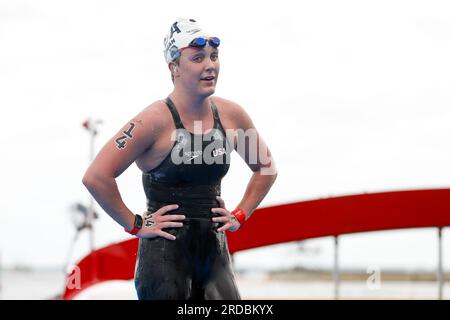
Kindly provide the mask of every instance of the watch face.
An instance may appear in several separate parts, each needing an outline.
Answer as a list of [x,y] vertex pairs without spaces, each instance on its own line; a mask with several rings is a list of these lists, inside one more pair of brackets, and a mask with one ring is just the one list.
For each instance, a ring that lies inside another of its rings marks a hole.
[[134,227],[139,228],[139,229],[142,228],[143,224],[143,220],[141,216],[137,214],[135,216]]

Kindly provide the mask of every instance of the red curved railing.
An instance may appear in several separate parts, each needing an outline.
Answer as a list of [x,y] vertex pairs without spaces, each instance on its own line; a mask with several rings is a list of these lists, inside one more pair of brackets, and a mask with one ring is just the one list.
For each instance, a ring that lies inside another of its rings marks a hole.
[[[450,189],[431,189],[427,190],[414,190],[352,195],[292,203],[257,209],[252,216],[241,230],[233,233],[227,232],[229,249],[231,254],[243,250],[280,243],[320,237],[331,236],[361,232],[408,228],[439,227],[450,226]],[[63,299],[70,299],[83,290],[96,283],[108,280],[128,280],[133,278],[138,244],[138,239],[131,239],[95,251],[83,259],[77,266],[80,271],[80,288],[67,288],[63,295]]]

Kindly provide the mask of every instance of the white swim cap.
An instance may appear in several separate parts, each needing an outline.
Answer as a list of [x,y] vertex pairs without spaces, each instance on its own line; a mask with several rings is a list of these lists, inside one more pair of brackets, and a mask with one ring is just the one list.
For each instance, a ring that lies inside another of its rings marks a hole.
[[199,37],[208,37],[209,35],[205,33],[202,29],[194,19],[183,18],[179,18],[172,25],[169,32],[164,39],[164,53],[167,64],[173,61],[180,56],[181,52],[178,50],[182,48],[188,47],[192,40]]

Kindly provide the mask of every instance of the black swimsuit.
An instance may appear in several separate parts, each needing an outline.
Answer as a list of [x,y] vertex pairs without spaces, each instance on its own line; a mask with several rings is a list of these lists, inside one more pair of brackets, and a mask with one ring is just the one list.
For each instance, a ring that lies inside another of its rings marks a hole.
[[173,102],[167,97],[166,103],[173,117],[177,130],[176,140],[166,158],[155,168],[142,174],[143,184],[147,200],[147,211],[154,212],[165,205],[178,204],[179,208],[166,214],[184,214],[186,217],[181,228],[168,228],[162,229],[178,238],[172,241],[161,237],[140,240],[135,275],[135,285],[139,299],[184,299],[188,300],[223,299],[240,299],[231,265],[225,232],[217,232],[217,228],[224,224],[212,222],[211,218],[220,214],[212,213],[211,208],[219,207],[216,197],[220,195],[222,179],[228,171],[231,148],[226,138],[225,131],[220,121],[217,108],[211,100],[211,107],[214,118],[214,125],[212,130],[205,134],[193,134],[185,129]]

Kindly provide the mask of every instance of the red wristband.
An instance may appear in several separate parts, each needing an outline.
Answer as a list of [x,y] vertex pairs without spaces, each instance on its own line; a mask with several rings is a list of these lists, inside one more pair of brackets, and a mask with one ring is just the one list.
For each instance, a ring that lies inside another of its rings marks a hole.
[[246,219],[246,215],[244,211],[240,208],[237,208],[230,213],[233,214],[239,222],[241,226],[243,225]]
[[136,235],[139,231],[142,228],[134,227],[133,229],[129,230],[125,228],[124,227],[124,231],[125,231],[130,234],[132,235]]
[[143,223],[143,220],[141,216],[139,215],[135,215],[135,219],[134,221],[133,228],[130,230],[129,230],[125,228],[124,229],[126,232],[132,235],[136,235],[142,227]]

